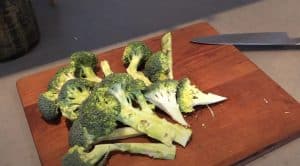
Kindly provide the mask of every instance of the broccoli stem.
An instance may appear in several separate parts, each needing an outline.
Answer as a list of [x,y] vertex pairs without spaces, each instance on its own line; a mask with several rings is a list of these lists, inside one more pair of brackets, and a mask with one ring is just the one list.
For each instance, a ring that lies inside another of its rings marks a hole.
[[92,151],[88,153],[84,153],[81,157],[82,158],[88,163],[92,165],[96,165],[99,161],[104,164],[101,160],[105,160],[105,156],[109,153],[115,151],[128,152],[134,154],[141,154],[149,156],[154,158],[161,159],[174,159],[176,155],[176,148],[174,145],[170,146],[167,146],[163,144],[157,143],[117,143],[113,144],[102,144],[96,145]]
[[162,37],[161,42],[162,51],[169,57],[169,67],[170,71],[169,71],[168,75],[170,79],[173,79],[174,75],[173,77],[173,66],[172,49],[172,37],[170,32],[167,33]]
[[131,60],[129,65],[126,70],[128,74],[130,74],[134,79],[138,79],[143,81],[146,85],[147,86],[151,84],[151,81],[144,75],[145,74],[139,71],[137,71],[138,66],[142,58],[142,56],[133,56]]
[[83,71],[86,77],[85,79],[89,80],[90,81],[97,82],[101,82],[102,79],[97,76],[91,67],[82,67],[83,69]]
[[167,146],[163,144],[157,143],[117,143],[111,145],[116,147],[112,148],[118,150],[125,152],[129,152],[135,154],[142,154],[147,155],[154,158],[161,159],[174,159],[176,154],[176,148],[174,145],[170,146]]
[[111,133],[108,135],[97,138],[96,139],[94,143],[92,144],[96,144],[103,141],[113,140],[122,139],[123,139],[139,136],[144,134],[130,127],[122,127],[124,128],[119,128],[115,130]]
[[103,72],[105,76],[107,76],[113,73],[108,62],[109,61],[104,60],[100,62],[100,64],[102,71]]

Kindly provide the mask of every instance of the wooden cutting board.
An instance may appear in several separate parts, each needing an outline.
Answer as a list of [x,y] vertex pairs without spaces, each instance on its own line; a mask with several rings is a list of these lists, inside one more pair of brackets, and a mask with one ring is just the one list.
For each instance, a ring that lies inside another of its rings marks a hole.
[[[135,165],[139,166],[148,165],[201,165],[205,166],[214,165],[232,165],[273,145],[284,142],[289,138],[298,136],[300,132],[300,105],[288,94],[237,49],[231,46],[197,45],[189,42],[193,37],[213,35],[218,33],[206,23],[198,23],[173,31],[174,75],[177,80],[188,76],[200,89],[228,97],[227,101],[212,106],[215,116],[214,118],[207,109],[198,107],[196,112],[187,115],[186,119],[191,125],[193,132],[192,138],[186,148],[177,146],[176,160],[155,160],[148,157],[132,155],[121,153],[116,153],[108,160],[108,165]],[[17,87],[38,153],[42,164],[51,166],[60,164],[61,158],[68,148],[67,133],[68,135],[67,122],[63,119],[54,123],[47,123],[42,119],[37,107],[37,98],[40,93],[46,91],[47,83],[59,67],[54,68],[22,78],[17,83]],[[110,63],[113,71],[118,72],[124,71],[121,60],[121,56],[124,48],[119,48],[99,54],[99,59],[107,59]],[[160,48],[160,36],[156,36],[145,41],[154,51]],[[147,142],[152,141],[144,137],[125,140],[127,142]],[[104,76],[99,71],[98,76]]]

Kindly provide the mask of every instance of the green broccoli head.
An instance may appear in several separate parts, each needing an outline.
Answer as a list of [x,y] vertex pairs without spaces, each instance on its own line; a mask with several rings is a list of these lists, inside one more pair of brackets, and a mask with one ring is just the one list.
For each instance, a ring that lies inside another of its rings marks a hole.
[[138,69],[142,67],[152,54],[152,52],[144,43],[140,42],[131,42],[125,49],[123,55],[123,63],[127,66],[128,66],[126,70],[128,74],[132,76],[134,79],[143,80],[146,85],[150,85],[151,83],[149,79],[145,76],[143,72],[138,71]]
[[168,56],[164,53],[160,51],[158,52],[157,52],[149,58],[146,62],[144,70],[144,74],[150,79],[150,81],[154,82],[163,80],[170,79],[169,75],[170,75],[171,70],[170,65],[171,61],[170,56]]
[[58,105],[61,111],[63,116],[70,120],[74,120],[77,119],[78,115],[78,108],[83,102],[89,96],[94,85],[94,82],[89,81],[84,79],[80,79],[78,78],[76,79],[72,79],[66,82],[61,89],[61,90],[58,97]]
[[72,125],[69,132],[69,142],[70,146],[74,146],[76,145],[86,148],[84,149],[89,149],[90,147],[93,143],[96,137],[93,135],[89,134],[86,128],[82,126],[79,120],[75,120]]
[[52,89],[58,91],[59,91],[64,84],[66,82],[71,79],[74,79],[75,77],[75,67],[73,65],[69,65],[64,67],[63,67],[58,70],[55,75],[49,83],[48,86],[48,90]]
[[152,51],[142,42],[132,42],[131,44],[130,42],[124,50],[122,59],[124,64],[127,66],[133,65],[131,66],[135,68],[136,71],[140,66],[141,64],[145,63],[152,54]]
[[70,64],[71,63],[76,68],[75,75],[75,76],[79,78],[83,78],[88,80],[96,82],[100,82],[102,80],[95,74],[94,69],[96,68],[98,61],[96,56],[94,53],[85,51],[79,51],[81,52],[76,52],[72,54],[70,58],[71,60]]
[[178,81],[174,80],[166,80],[162,81],[158,81],[154,83],[146,89],[144,94],[147,100],[152,103],[156,106],[158,107],[166,113],[174,120],[178,122],[183,125],[188,125],[186,121],[184,120],[183,116],[180,111],[179,106],[176,100],[176,93],[177,89]]
[[79,120],[83,127],[85,127],[90,134],[95,136],[96,137],[102,136],[106,135],[110,133],[116,128],[117,124],[116,119],[120,111],[120,105],[118,101],[113,96],[108,93],[108,89],[105,87],[99,87],[95,89],[94,89],[92,93],[85,102],[84,101],[80,108],[79,119]]
[[41,94],[38,99],[38,104],[39,110],[44,118],[47,120],[54,120],[58,118],[60,114],[59,113],[57,103],[58,93],[54,90],[50,90]]
[[194,85],[193,86],[188,78],[183,78],[179,83],[177,93],[177,101],[179,105],[180,111],[183,112],[187,113],[195,111],[193,107],[199,105],[205,105],[217,103],[223,101],[227,99],[226,97],[219,96],[211,93],[205,94]]
[[154,106],[153,105],[148,103],[142,93],[142,92],[146,87],[145,83],[144,82],[140,80],[136,80],[130,75],[126,73],[113,73],[103,79],[101,83],[99,85],[101,86],[110,87],[114,84],[121,84],[121,85],[125,90],[127,97],[131,100],[137,103],[141,108],[141,110],[146,111],[151,113],[154,108]]

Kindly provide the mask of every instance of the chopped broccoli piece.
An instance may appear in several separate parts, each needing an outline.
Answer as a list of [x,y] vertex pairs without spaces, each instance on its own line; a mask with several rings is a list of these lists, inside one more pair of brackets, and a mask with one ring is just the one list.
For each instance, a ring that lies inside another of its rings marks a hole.
[[137,103],[142,110],[147,112],[152,113],[154,108],[154,105],[147,103],[147,102],[142,92],[146,87],[146,86],[143,81],[139,80],[135,80],[132,76],[126,73],[114,73],[104,78],[100,84],[102,85],[100,86],[105,86],[109,87],[114,84],[119,83],[126,88],[126,94],[133,100]]
[[79,78],[83,78],[89,80],[89,81],[100,82],[101,80],[102,79],[98,77],[94,71],[95,67],[96,68],[98,61],[96,56],[94,53],[85,51],[79,51],[81,52],[76,52],[71,55],[71,61],[70,63],[75,66],[76,70],[75,72],[75,76]]
[[54,120],[60,117],[58,116],[60,115],[58,110],[57,101],[58,94],[57,93],[55,90],[50,90],[40,94],[40,95],[38,99],[38,104],[39,110],[44,118],[47,120]]
[[163,52],[159,51],[155,53],[146,61],[146,62],[144,70],[145,75],[153,82],[159,81],[162,80],[170,79],[170,75],[173,75],[169,73],[171,72],[170,65],[171,61],[170,56],[168,56]]
[[149,156],[154,158],[161,159],[174,159],[176,154],[176,147],[174,146],[167,146],[162,144],[156,143],[116,143],[114,144],[106,144],[96,145],[94,149],[90,152],[85,152],[83,147],[77,146],[70,148],[68,152],[64,155],[62,163],[63,166],[92,166],[98,164],[96,163],[106,164],[102,161],[107,159],[107,155],[111,152],[115,151],[128,152],[134,154],[141,154]]
[[[135,108],[132,106],[131,101],[126,94],[124,88],[121,87],[121,84],[114,84],[108,91],[120,102],[121,109],[117,118],[119,121],[141,132],[146,134],[152,138],[156,139],[167,145],[172,145],[172,141],[181,141],[183,140],[188,141],[191,135],[191,130],[176,124],[172,124],[164,119],[160,118],[154,114],[149,113]],[[187,142],[177,142],[184,146]]]
[[152,54],[152,52],[144,43],[140,42],[131,42],[133,43],[129,43],[127,47],[125,49],[123,55],[123,62],[127,67],[126,71],[135,79],[143,80],[146,85],[150,85],[151,83],[149,79],[145,76],[143,72],[138,71],[138,67],[139,69],[148,59]]
[[159,108],[169,115],[172,119],[181,124],[186,126],[188,125],[180,111],[179,106],[176,100],[176,94],[178,82],[175,80],[165,80],[163,81],[158,81],[149,86],[145,91],[144,94],[147,100],[152,103]]
[[162,53],[163,51],[169,58],[169,70],[170,70],[168,74],[169,74],[168,77],[169,79],[173,79],[173,65],[172,44],[172,36],[170,32],[169,32],[165,34],[164,34],[161,40]]
[[88,133],[88,130],[84,127],[81,124],[79,120],[75,120],[77,121],[74,121],[72,126],[69,132],[69,144],[72,146],[78,145],[83,147],[86,149],[90,149],[91,146],[99,143],[103,141],[110,140],[124,139],[137,136],[142,135],[142,133],[130,127],[124,127],[116,129],[110,133],[110,134],[98,137],[96,137],[93,135]]
[[219,96],[211,93],[205,94],[194,85],[193,86],[188,78],[184,78],[186,79],[182,79],[179,83],[177,93],[177,101],[179,105],[181,112],[185,112],[186,113],[195,111],[193,107],[199,105],[205,105],[217,103],[223,101],[227,99],[226,97]]
[[113,73],[107,60],[104,60],[100,62],[100,65],[103,72],[105,76],[107,76]]
[[74,79],[75,77],[75,69],[73,65],[69,65],[64,67],[63,67],[58,70],[55,75],[49,83],[48,86],[48,90],[52,89],[57,91],[61,91],[60,90],[64,83],[71,79]]
[[61,89],[61,90],[59,94],[57,103],[61,111],[63,116],[72,121],[78,118],[78,108],[87,98],[89,96],[94,85],[94,82],[89,81],[84,79],[80,79],[78,78],[76,79],[72,79],[66,82]]

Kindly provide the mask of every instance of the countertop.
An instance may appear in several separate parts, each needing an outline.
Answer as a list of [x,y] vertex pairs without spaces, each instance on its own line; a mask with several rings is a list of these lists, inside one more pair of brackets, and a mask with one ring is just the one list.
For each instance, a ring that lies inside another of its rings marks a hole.
[[[64,63],[72,51],[87,49],[99,52],[119,46],[130,40],[136,40],[178,27],[198,22],[205,21],[212,25],[221,33],[276,31],[283,31],[294,37],[300,37],[300,14],[299,10],[300,2],[296,0],[232,0],[224,2],[216,0],[195,0],[183,1],[175,0],[142,2],[135,0],[125,1],[102,1],[92,0],[88,2],[73,0],[62,0],[57,2],[57,6],[51,7],[46,0],[42,1],[32,0],[41,32],[41,39],[38,45],[27,54],[15,60],[0,63],[0,84],[2,88],[0,95],[0,165],[7,166],[20,165],[27,166],[35,166],[40,164],[26,119],[18,96],[15,84],[18,79],[26,75],[41,71],[56,65]],[[300,49],[268,49],[270,50],[242,48],[241,51],[298,101],[300,101],[300,65]],[[296,166],[300,164],[300,139],[296,139],[287,144],[276,149],[247,164],[254,166],[281,165]]]

